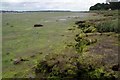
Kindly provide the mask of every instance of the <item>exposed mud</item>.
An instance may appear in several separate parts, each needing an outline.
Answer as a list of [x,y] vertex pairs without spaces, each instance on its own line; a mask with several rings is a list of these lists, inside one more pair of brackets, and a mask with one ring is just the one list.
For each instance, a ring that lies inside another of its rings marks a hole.
[[115,64],[118,64],[118,41],[117,37],[103,35],[98,38],[101,38],[98,43],[97,43],[93,46],[89,48],[90,54],[97,55],[101,55],[102,56],[101,60],[100,60],[103,65],[110,65],[111,66]]

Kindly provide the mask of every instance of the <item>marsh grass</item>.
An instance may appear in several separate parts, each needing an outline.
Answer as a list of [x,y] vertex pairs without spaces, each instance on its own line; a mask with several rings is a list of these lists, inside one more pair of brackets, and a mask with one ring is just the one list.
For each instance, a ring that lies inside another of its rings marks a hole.
[[117,19],[115,20],[107,21],[99,23],[96,28],[97,28],[97,31],[100,32],[113,32],[117,33],[120,32],[120,30],[118,26],[118,20]]

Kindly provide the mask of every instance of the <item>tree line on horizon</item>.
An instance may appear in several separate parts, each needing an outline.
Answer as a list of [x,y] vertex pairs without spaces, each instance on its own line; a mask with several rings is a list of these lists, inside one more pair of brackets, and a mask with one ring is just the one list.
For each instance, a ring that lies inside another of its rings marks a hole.
[[90,7],[90,10],[119,10],[120,8],[120,0],[119,2],[115,2],[103,3],[98,3],[93,6]]

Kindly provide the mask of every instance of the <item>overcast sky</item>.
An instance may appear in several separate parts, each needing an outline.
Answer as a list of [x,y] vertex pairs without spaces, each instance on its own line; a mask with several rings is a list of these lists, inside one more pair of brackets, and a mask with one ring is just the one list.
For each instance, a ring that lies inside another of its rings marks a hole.
[[91,6],[97,3],[102,3],[107,1],[105,0],[2,0],[2,8],[0,8],[0,9],[5,10],[30,10],[28,11],[32,10],[36,10],[34,11],[39,10],[65,10],[80,11],[88,11],[90,6]]

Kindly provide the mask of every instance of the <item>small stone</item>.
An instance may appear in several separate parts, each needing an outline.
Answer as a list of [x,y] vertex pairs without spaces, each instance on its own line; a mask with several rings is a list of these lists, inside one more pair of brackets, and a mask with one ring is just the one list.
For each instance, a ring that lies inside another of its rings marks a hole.
[[22,61],[19,59],[13,59],[13,64],[15,64],[15,65],[20,63]]

